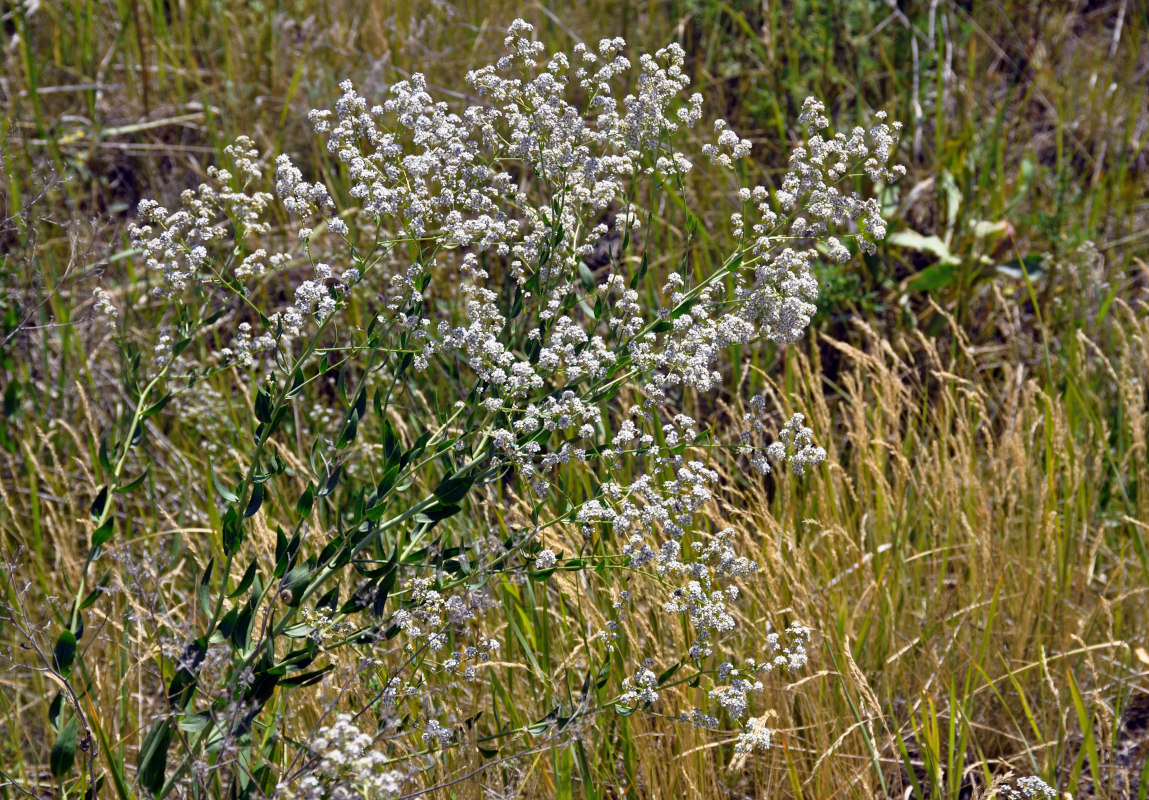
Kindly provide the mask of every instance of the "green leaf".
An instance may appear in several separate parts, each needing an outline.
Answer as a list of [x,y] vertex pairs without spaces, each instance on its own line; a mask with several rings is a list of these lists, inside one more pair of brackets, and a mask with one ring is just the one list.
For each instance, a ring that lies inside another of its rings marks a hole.
[[55,669],[62,677],[67,678],[73,666],[77,649],[77,641],[75,635],[69,630],[64,630],[58,638],[53,652]]
[[106,435],[101,437],[98,453],[98,462],[100,466],[106,473],[111,474],[114,470],[108,451],[107,440]]
[[261,506],[264,498],[265,492],[263,484],[259,483],[255,483],[252,487],[251,497],[244,513],[244,518],[249,518],[255,515]]
[[281,591],[285,590],[291,592],[292,596],[288,603],[289,606],[293,606],[298,605],[302,598],[302,591],[312,570],[310,564],[304,563],[290,570],[281,580]]
[[171,399],[172,395],[169,393],[150,406],[141,413],[141,419],[145,419],[159,413],[167,404]]
[[238,606],[228,611],[220,620],[210,640],[213,644],[223,643],[229,639],[235,630],[237,624],[239,613]]
[[930,292],[945,288],[953,283],[958,278],[957,269],[954,265],[946,263],[932,265],[916,274],[907,283],[905,288],[909,291],[919,291]]
[[384,498],[396,484],[400,469],[399,463],[394,463],[386,470],[377,487],[376,493],[376,497],[380,499]]
[[90,507],[90,516],[93,521],[99,521],[105,509],[108,498],[108,485],[102,485],[99,490],[96,497]]
[[367,607],[371,602],[374,596],[375,587],[375,583],[367,583],[361,587],[340,607],[339,612],[343,614],[353,613],[361,610]]
[[210,616],[212,607],[210,596],[210,581],[214,566],[214,556],[209,561],[197,589],[198,602],[201,609],[205,615]]
[[297,514],[301,517],[305,517],[309,516],[314,505],[315,491],[315,487],[310,481],[305,489],[298,499],[296,505]]
[[428,508],[424,511],[415,515],[412,520],[420,524],[433,524],[453,516],[461,511],[462,507],[457,504],[449,504],[439,503]]
[[322,595],[315,605],[317,610],[323,610],[325,609],[331,613],[334,613],[338,606],[339,586],[334,586]]
[[[389,465],[396,461],[400,456],[401,444],[400,440],[393,427],[389,419],[385,419],[383,426],[383,452],[386,464]],[[424,447],[429,438],[428,434],[427,439],[423,439]]]
[[682,667],[683,663],[681,660],[675,664],[658,676],[657,682],[660,687],[662,685],[668,680]]
[[222,542],[225,555],[235,555],[243,541],[243,526],[239,515],[234,508],[228,508],[223,521],[222,536]]
[[281,578],[285,574],[298,551],[301,540],[300,534],[297,530],[289,541],[280,530],[277,530],[276,559],[276,565],[273,573],[275,578]]
[[306,381],[302,368],[297,368],[293,374],[292,379],[292,385],[286,394],[286,399],[291,399],[298,395],[304,388]]
[[192,715],[186,716],[179,721],[178,726],[181,730],[191,733],[197,733],[205,729],[212,722],[212,716],[210,711],[205,711]]
[[207,652],[207,641],[205,637],[201,637],[188,643],[183,650],[178,663],[182,665],[178,670],[169,684],[167,697],[173,707],[184,708],[189,704],[197,688],[197,680],[196,676]]
[[328,475],[325,480],[323,486],[319,491],[316,496],[320,498],[330,495],[335,489],[339,482],[342,466],[338,465]]
[[397,571],[396,566],[398,554],[397,548],[391,556],[390,567],[388,571],[380,582],[372,602],[372,610],[375,617],[382,618],[385,608],[386,601],[395,583],[397,575]]
[[532,735],[536,736],[547,731],[551,726],[553,722],[558,716],[559,708],[556,708],[549,713],[544,717],[527,727],[527,731]]
[[253,560],[246,570],[237,588],[229,595],[229,599],[234,599],[240,596],[250,588],[256,576],[257,562]]
[[636,289],[647,273],[649,264],[647,251],[644,250],[640,265],[632,277],[629,286],[632,290]]
[[954,265],[961,264],[960,259],[955,256],[944,241],[936,235],[926,236],[911,230],[901,230],[888,235],[885,240],[893,245],[931,254],[936,256],[942,264]]
[[50,754],[50,766],[51,774],[58,779],[62,779],[70,773],[74,764],[78,735],[78,718],[73,715],[61,729]]
[[187,337],[180,340],[173,345],[171,352],[172,359],[177,357],[191,344],[191,338]]
[[1041,254],[1030,254],[1020,258],[1011,259],[1001,264],[996,265],[993,269],[996,273],[1018,280],[1023,280],[1027,275],[1032,281],[1044,276],[1043,266],[1045,261],[1045,256]]
[[60,719],[62,715],[64,704],[64,696],[62,691],[56,693],[49,707],[48,714],[48,720],[53,730],[59,731],[60,726]]
[[149,474],[150,467],[146,467],[142,474],[127,484],[117,486],[115,490],[116,493],[125,494],[132,492],[142,484]]
[[434,496],[444,504],[453,504],[465,497],[476,480],[477,473],[472,472],[462,475],[455,473],[445,478],[434,491]]
[[202,325],[209,326],[213,324],[221,318],[228,310],[229,306],[226,304],[221,306],[215,311],[203,319]]
[[79,606],[80,610],[88,608],[94,604],[101,594],[103,589],[106,588],[110,581],[111,575],[110,571],[108,571],[93,590],[83,599]]
[[334,668],[333,663],[314,671],[302,673],[280,680],[279,685],[285,687],[303,687],[312,685],[319,682],[328,672]]
[[110,517],[105,523],[93,532],[92,537],[91,549],[94,551],[108,541],[112,536],[114,532],[114,522]]
[[1101,786],[1100,767],[1101,761],[1099,748],[1095,734],[1092,714],[1087,709],[1076,680],[1071,670],[1066,670],[1070,695],[1082,734],[1083,742],[1082,749],[1087,758],[1094,787]]
[[430,439],[430,432],[424,431],[416,440],[410,449],[401,456],[400,463],[401,468],[422,456]]
[[947,239],[949,239],[955,227],[963,197],[952,173],[947,169],[943,169],[940,178],[940,184],[946,193],[947,223]]
[[273,406],[273,400],[270,391],[265,383],[258,389],[254,407],[254,411],[257,421],[264,423],[268,423],[272,420]]
[[679,318],[694,305],[698,302],[699,298],[697,295],[686,299],[680,303],[671,311],[670,316],[671,319],[675,319]]
[[593,290],[595,286],[595,278],[593,273],[585,263],[580,261],[579,266],[578,264],[579,275],[584,288],[588,292]]
[[358,411],[353,410],[349,416],[345,425],[336,443],[336,449],[345,449],[353,442],[357,435],[359,416]]
[[235,493],[225,488],[216,473],[210,459],[209,460],[209,469],[211,473],[212,480],[214,487],[217,492],[226,502],[231,503],[238,502],[239,498]]
[[252,597],[236,617],[234,626],[228,636],[235,648],[241,653],[247,650],[250,640],[250,634],[255,611],[255,602],[257,598]]
[[155,723],[142,744],[139,755],[137,778],[139,785],[153,795],[157,794],[163,786],[167,760],[167,753],[171,738],[171,729],[169,720],[163,719]]

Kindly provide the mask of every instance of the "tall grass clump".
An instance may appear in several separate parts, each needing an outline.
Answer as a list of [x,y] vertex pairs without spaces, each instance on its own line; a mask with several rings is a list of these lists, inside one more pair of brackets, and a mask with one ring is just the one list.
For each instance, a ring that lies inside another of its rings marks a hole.
[[[887,229],[875,194],[905,170],[889,166],[900,126],[882,122],[833,134],[820,102],[808,99],[798,121],[807,128],[776,188],[743,185],[738,168],[752,147],[721,120],[702,132],[702,94],[685,95],[684,51],[675,44],[632,61],[621,38],[549,55],[523,20],[509,27],[504,57],[466,75],[475,104],[436,101],[420,73],[367,98],[346,81],[333,108],[308,115],[325,155],[308,175],[284,152],[270,159],[242,135],[172,209],[145,199],[130,230],[131,280],[96,288],[92,301],[118,351],[115,413],[61,425],[86,453],[81,557],[26,576],[18,553],[8,571],[4,620],[22,648],[13,660],[52,687],[46,722],[28,728],[50,746],[46,773],[31,768],[8,780],[69,795],[405,797],[476,782],[512,793],[545,758],[556,792],[594,791],[604,769],[625,785],[642,781],[635,750],[616,745],[663,719],[725,747],[741,762],[772,745],[772,713],[758,697],[768,682],[806,666],[809,620],[768,603],[753,624],[738,624],[740,597],[760,568],[731,525],[708,514],[721,487],[716,464],[738,458],[758,475],[813,472],[827,458],[799,413],[770,423],[765,396],[750,397],[733,425],[712,425],[724,356],[735,348],[800,340],[815,311],[814,262],[873,252]],[[698,159],[708,161],[734,235],[717,240],[702,225],[686,180]],[[31,472],[58,461],[50,435],[21,453]],[[167,434],[180,425],[200,435],[196,453],[171,453]],[[37,566],[48,562],[35,502],[27,542]]]
[[[888,337],[860,320],[849,339],[820,338],[821,346],[788,352],[784,370],[767,381],[768,408],[775,419],[801,411],[827,450],[826,460],[802,487],[781,482],[769,492],[728,473],[729,502],[747,509],[735,525],[736,538],[762,546],[760,580],[748,587],[739,611],[751,620],[780,605],[816,623],[811,659],[819,670],[789,684],[774,704],[790,750],[772,767],[782,793],[814,797],[836,796],[845,778],[865,797],[982,797],[1009,771],[1038,777],[1075,797],[1135,798],[1146,790],[1149,709],[1146,594],[1149,589],[1143,428],[1148,410],[1149,340],[1144,293],[1127,284],[1112,308],[1087,314],[1092,332],[1079,332],[1057,356],[1012,352],[1012,344],[975,347],[950,317],[949,339],[933,340],[919,334]],[[1000,297],[994,313],[1008,320],[1009,304]]]

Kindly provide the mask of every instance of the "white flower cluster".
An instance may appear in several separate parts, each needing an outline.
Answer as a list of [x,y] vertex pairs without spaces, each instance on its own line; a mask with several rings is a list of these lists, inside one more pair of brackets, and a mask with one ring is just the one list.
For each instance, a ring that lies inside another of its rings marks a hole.
[[552,568],[556,562],[556,554],[550,549],[544,549],[536,554],[534,565],[534,569],[540,571]]
[[746,754],[768,750],[772,744],[772,732],[768,726],[766,717],[748,718],[744,730],[739,736],[734,749],[737,754]]
[[648,658],[634,675],[624,679],[622,685],[623,693],[618,701],[625,705],[640,706],[656,702],[659,698],[657,690],[658,681],[656,675],[650,668],[654,661]]
[[384,800],[400,796],[406,777],[404,773],[388,768],[389,760],[383,753],[372,748],[372,738],[361,731],[348,714],[340,714],[333,725],[321,728],[309,748],[312,757],[303,775],[293,782],[279,785],[275,796],[287,800]]
[[254,366],[256,357],[261,353],[275,347],[275,340],[270,334],[264,333],[257,336],[252,335],[253,328],[249,322],[242,322],[237,327],[237,332],[228,346],[219,351],[218,355],[222,363],[235,363],[245,367]]
[[804,414],[795,414],[783,427],[778,436],[778,440],[767,448],[767,455],[779,462],[788,461],[794,474],[800,476],[809,468],[814,467],[824,462],[826,454],[824,449],[813,444],[813,430],[804,426]]
[[[500,648],[499,642],[494,639],[480,639],[476,645],[468,646],[453,654],[442,664],[442,668],[448,672],[461,675],[465,680],[474,681],[478,676],[476,664],[481,664],[489,662],[493,655],[497,653]],[[468,661],[475,663],[468,665]]]
[[607,653],[613,653],[615,649],[615,643],[620,637],[621,623],[628,618],[628,612],[627,605],[631,599],[630,591],[622,590],[619,594],[619,600],[612,603],[612,609],[617,618],[606,621],[604,630],[597,632],[593,638],[604,640]]
[[474,596],[468,600],[458,595],[446,597],[432,588],[434,581],[429,578],[416,578],[407,582],[406,587],[411,592],[412,608],[397,610],[393,616],[392,623],[398,626],[408,638],[407,650],[414,651],[420,646],[420,639],[432,654],[441,652],[447,643],[448,628],[459,626],[473,618],[476,606],[480,603],[480,598]]
[[696,708],[689,713],[683,712],[679,715],[678,720],[680,723],[691,724],[694,728],[709,729],[716,729],[720,723],[716,717],[707,714],[701,710]]
[[447,747],[454,741],[454,734],[452,730],[443,726],[436,720],[429,720],[424,727],[422,735],[422,740],[424,744],[429,746],[436,745],[442,747]]
[[118,309],[114,304],[109,293],[101,287],[97,287],[93,293],[95,300],[95,307],[98,312],[106,317],[108,322],[109,326],[114,327],[115,321],[118,317]]
[[813,441],[813,430],[804,425],[805,417],[801,414],[794,414],[778,433],[775,441],[763,450],[755,446],[754,440],[765,432],[766,428],[762,421],[766,413],[765,398],[760,395],[751,398],[748,411],[743,415],[743,423],[747,426],[740,435],[741,446],[740,451],[750,456],[751,465],[764,476],[771,471],[770,459],[780,463],[789,463],[794,475],[802,476],[808,468],[815,467],[825,461],[826,454],[824,449],[815,445]]
[[301,611],[300,616],[302,622],[312,627],[310,638],[319,644],[334,638],[342,638],[348,636],[354,632],[355,626],[346,620],[334,620],[322,611],[308,608]]
[[[683,413],[683,397],[711,392],[723,384],[722,359],[734,345],[795,341],[810,324],[818,288],[811,266],[825,253],[835,261],[850,255],[844,239],[869,252],[886,231],[876,199],[850,190],[859,169],[876,182],[894,180],[901,170],[887,168],[900,127],[884,123],[831,136],[821,102],[807,101],[800,121],[810,128],[778,188],[736,185],[736,163],[750,154],[752,144],[719,120],[710,134],[683,135],[702,120],[702,95],[686,96],[685,52],[676,44],[639,57],[636,72],[620,38],[546,57],[529,24],[518,19],[508,30],[506,56],[466,76],[480,102],[460,109],[433,99],[422,74],[397,83],[375,104],[344,82],[334,109],[313,111],[308,118],[350,185],[338,193],[307,179],[286,154],[275,161],[275,189],[283,208],[302,226],[298,234],[310,268],[279,308],[266,309],[267,331],[240,324],[223,356],[243,366],[295,339],[324,330],[358,285],[375,286],[382,337],[383,371],[405,356],[415,375],[442,368],[467,393],[473,426],[455,449],[481,448],[492,474],[509,470],[539,498],[554,498],[568,482],[560,472],[593,471],[594,496],[569,507],[584,536],[612,538],[632,570],[653,569],[668,587],[664,612],[687,619],[694,630],[687,658],[708,658],[717,638],[734,630],[735,582],[753,574],[758,566],[738,553],[733,531],[700,532],[695,519],[713,497],[720,476],[706,465],[699,422]],[[237,174],[212,169],[209,183],[184,195],[176,213],[145,201],[132,236],[148,267],[163,275],[163,295],[206,286],[235,291],[249,304],[248,284],[292,259],[239,245],[249,236],[266,232],[271,194],[247,190],[261,179],[260,159],[248,139],[228,151]],[[720,266],[707,275],[670,273],[660,288],[642,283],[648,261],[632,251],[668,238],[644,231],[644,220],[661,218],[639,200],[681,181],[694,163],[675,143],[698,137],[701,156],[725,171],[738,241],[712,260]],[[443,597],[431,578],[417,578],[392,621],[406,636],[408,653],[442,654],[451,632],[475,616],[475,598]],[[765,448],[764,401],[754,399],[740,450],[764,473],[772,459],[801,474],[826,458],[797,414]],[[779,654],[711,695],[736,718],[744,716],[755,670],[804,664],[805,650],[771,645]],[[656,682],[648,665],[626,680],[624,694],[635,703],[657,699]],[[602,274],[587,267],[608,234],[621,238]],[[624,415],[603,414],[606,403],[625,385]],[[476,646],[474,656],[447,658],[452,674],[491,650]],[[534,555],[535,570],[551,569],[558,559],[549,548]],[[448,744],[436,723],[426,723],[423,737]],[[621,627],[614,621],[604,640],[611,649]]]
[[[786,669],[792,672],[804,667],[808,660],[806,648],[810,638],[810,629],[798,623],[793,623],[785,632],[789,640],[784,646],[777,632],[767,635],[767,647],[777,655],[760,664],[748,657],[742,670],[736,670],[728,663],[722,664],[719,669],[720,678],[731,679],[729,686],[723,686],[711,691],[710,695],[724,707],[733,719],[738,720],[748,708],[747,697],[751,692],[762,692],[762,684],[748,677],[753,675],[780,669]],[[772,743],[773,734],[767,723],[767,716],[748,719],[735,745],[735,754],[746,755],[769,749]]]
[[1007,785],[1000,788],[996,796],[1004,800],[1056,800],[1058,794],[1052,787],[1041,779],[1034,776],[1018,778],[1012,786]]
[[[717,687],[709,692],[709,697],[716,702],[735,720],[741,719],[748,709],[748,695],[752,693],[760,693],[764,690],[761,682],[741,677],[731,677],[729,685]],[[723,671],[720,667],[720,676]]]
[[677,540],[669,539],[661,545],[657,559],[659,575],[685,575],[691,578],[686,586],[674,589],[665,606],[666,613],[688,616],[695,630],[696,639],[689,652],[690,657],[697,659],[711,654],[709,643],[716,634],[733,630],[735,623],[725,604],[736,600],[739,593],[736,586],[717,588],[716,583],[729,581],[750,575],[758,569],[758,565],[742,556],[738,556],[733,547],[734,529],[721,530],[708,544],[697,540],[693,546],[695,557],[687,562],[680,561],[681,546]]
[[767,636],[767,647],[776,654],[768,661],[758,666],[758,671],[769,671],[777,669],[785,669],[794,672],[806,666],[808,659],[806,647],[810,639],[810,629],[799,623],[794,623],[785,630],[790,641],[783,646],[779,633],[773,632]]
[[[173,213],[151,200],[141,200],[138,209],[139,218],[146,224],[129,226],[132,247],[142,253],[146,268],[162,274],[163,283],[154,290],[158,296],[171,297],[196,284],[224,281],[220,262],[228,261],[236,241],[268,233],[270,225],[264,218],[274,198],[270,193],[258,191],[247,193],[247,183],[259,182],[262,176],[258,153],[249,137],[241,136],[224,151],[232,160],[239,175],[213,166],[207,169],[208,180],[196,189],[185,190],[181,196],[180,208]],[[252,260],[246,259],[236,269],[238,278],[257,271],[253,265],[267,257],[266,253]],[[278,255],[272,263],[281,264],[287,257]],[[237,189],[232,186],[240,180],[243,186]]]

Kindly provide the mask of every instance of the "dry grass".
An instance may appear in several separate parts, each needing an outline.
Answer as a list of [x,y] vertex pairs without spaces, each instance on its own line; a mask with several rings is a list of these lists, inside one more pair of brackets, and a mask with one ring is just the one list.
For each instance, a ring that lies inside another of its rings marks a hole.
[[[746,536],[767,532],[769,560],[761,607],[786,607],[821,630],[824,675],[803,684],[789,699],[806,795],[830,798],[850,786],[861,796],[881,795],[907,779],[902,755],[924,768],[918,779],[933,784],[939,796],[958,797],[967,781],[984,787],[1005,768],[1063,778],[1081,771],[1081,721],[1072,707],[1074,691],[1084,699],[1086,724],[1095,726],[1100,764],[1111,764],[1116,747],[1128,743],[1120,728],[1129,702],[1143,703],[1146,695],[1149,571],[1143,543],[1147,476],[1140,431],[1147,414],[1145,386],[1149,336],[1144,314],[1122,305],[1108,330],[1111,348],[1070,351],[1061,380],[1076,386],[1052,393],[1031,369],[970,346],[956,330],[952,349],[916,336],[890,341],[861,324],[856,345],[826,340],[844,358],[836,388],[824,397],[819,361],[794,353],[787,383],[778,386],[779,408],[806,410],[832,452],[823,473],[801,486],[781,483],[771,503],[747,499]],[[1082,380],[1091,373],[1106,373],[1103,380]]]

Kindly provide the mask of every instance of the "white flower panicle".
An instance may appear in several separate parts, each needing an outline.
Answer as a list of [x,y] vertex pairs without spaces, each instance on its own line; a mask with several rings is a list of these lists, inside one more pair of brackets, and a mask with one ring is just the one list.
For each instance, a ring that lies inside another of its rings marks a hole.
[[813,430],[804,426],[805,417],[801,414],[794,414],[779,432],[777,440],[766,449],[766,455],[778,462],[788,462],[794,474],[800,476],[809,468],[815,467],[824,462],[826,457],[825,449],[813,444]]
[[737,754],[748,754],[768,750],[772,744],[773,734],[768,726],[766,717],[748,719],[743,732],[739,736],[734,749]]
[[622,683],[623,692],[619,701],[625,705],[640,706],[657,702],[659,698],[657,687],[657,676],[650,668],[653,664],[653,659],[648,658],[634,675],[624,679]]
[[305,773],[292,782],[279,784],[275,796],[287,800],[386,800],[400,796],[407,781],[406,773],[388,768],[390,761],[382,751],[373,749],[373,738],[361,731],[348,714],[339,714],[333,725],[321,727],[309,748],[311,758]]
[[1030,776],[1016,779],[1013,785],[1005,785],[998,789],[996,796],[1002,800],[1056,800],[1058,795],[1055,789],[1038,777]]
[[106,290],[101,287],[97,287],[93,293],[96,311],[106,317],[109,326],[114,327],[119,315],[118,309],[114,304],[110,295]]
[[554,567],[556,560],[556,555],[551,549],[542,549],[536,556],[534,563],[534,570],[546,570]]
[[[724,384],[723,359],[734,345],[796,341],[810,325],[819,289],[812,268],[819,259],[846,260],[853,246],[869,253],[886,232],[878,200],[850,189],[860,172],[876,182],[894,181],[904,170],[889,166],[900,128],[896,123],[832,134],[821,102],[808,99],[799,120],[809,128],[778,188],[737,185],[737,161],[750,157],[752,144],[719,119],[709,133],[701,129],[703,97],[688,90],[684,50],[675,43],[631,62],[620,38],[547,56],[528,23],[517,19],[508,30],[504,57],[466,76],[477,103],[461,108],[434,99],[421,73],[392,85],[378,102],[362,96],[345,80],[333,109],[311,111],[308,120],[349,183],[338,192],[307,178],[286,153],[274,159],[274,195],[254,189],[263,179],[263,159],[246,137],[227,150],[234,171],[210,169],[205,184],[184,194],[176,212],[144,200],[131,236],[146,266],[160,277],[159,293],[177,305],[194,292],[234,292],[245,309],[265,295],[279,306],[258,310],[262,326],[236,318],[220,361],[249,368],[325,331],[357,291],[371,304],[386,368],[449,372],[453,385],[466,386],[472,428],[453,443],[460,458],[471,455],[493,474],[510,472],[539,501],[562,494],[564,472],[593,471],[595,494],[569,509],[587,542],[600,532],[632,570],[658,575],[664,612],[689,622],[693,643],[674,659],[707,659],[734,628],[739,583],[759,566],[739,553],[734,530],[707,531],[698,524],[700,512],[714,500],[719,474],[707,465],[705,425],[683,413],[683,396],[711,393]],[[707,275],[670,273],[659,284],[643,283],[647,260],[635,255],[655,214],[638,200],[665,186],[681,186],[700,157],[711,163],[728,186],[736,241],[712,260],[720,266]],[[470,678],[497,647],[485,638],[449,651],[453,636],[464,637],[484,600],[420,576],[405,583],[403,606],[391,617],[410,658],[449,675]],[[782,462],[799,476],[827,458],[799,413],[788,420],[768,447],[764,400],[754,398],[738,448],[762,474]],[[735,721],[745,717],[760,672],[804,665],[808,632],[796,625],[786,646],[775,636],[768,662],[727,669],[710,698]],[[269,208],[275,199],[298,226],[297,247],[268,253]],[[623,702],[642,706],[659,698],[650,659],[623,683]],[[611,235],[621,239],[602,273],[588,268],[600,243]],[[452,732],[431,719],[422,728],[425,743],[449,746]],[[634,404],[604,415],[603,407],[625,385]],[[624,607],[600,637],[609,652],[619,637]],[[273,274],[290,281],[288,292],[256,292]],[[769,745],[769,732],[750,725],[746,747]],[[556,566],[553,549],[534,553],[535,572]],[[710,714],[696,709],[686,720],[712,728]],[[171,358],[171,335],[157,356]],[[676,149],[699,137],[701,148]],[[316,616],[317,630],[333,630]]]
[[[777,669],[785,669],[791,672],[795,672],[806,666],[808,659],[806,647],[810,640],[810,629],[799,623],[793,623],[785,632],[789,641],[783,645],[779,633],[772,633],[767,636],[767,646],[771,652],[776,654],[769,660],[757,666],[757,671],[769,671]],[[748,666],[753,667],[753,661]]]

